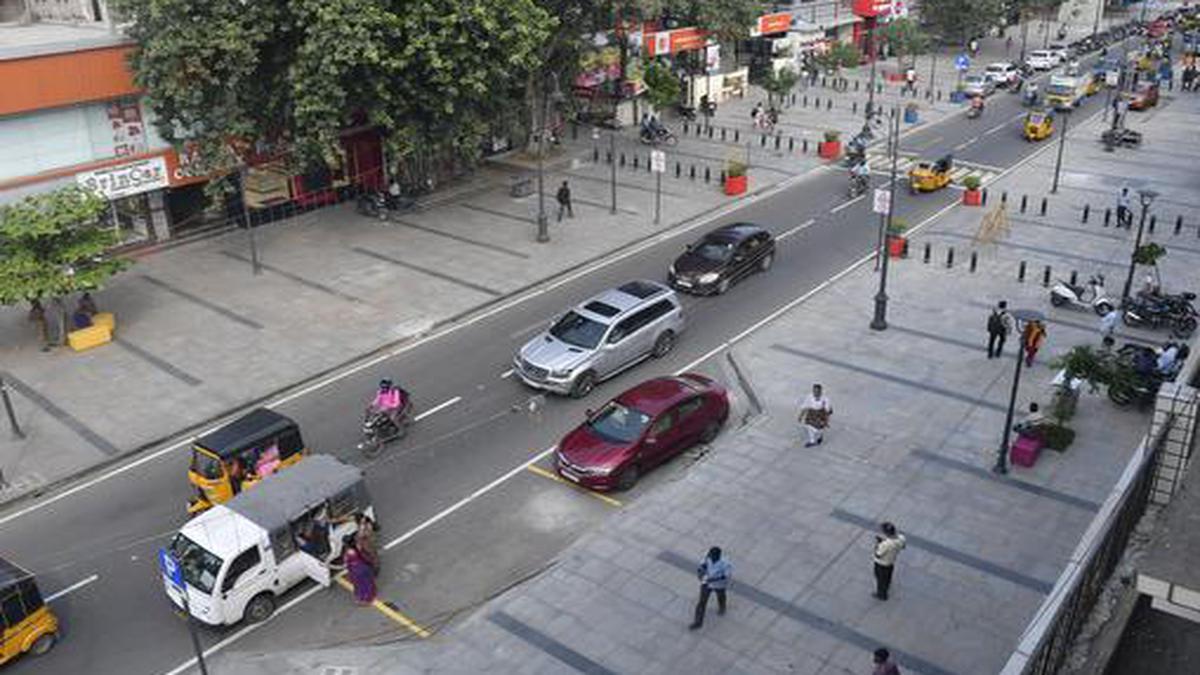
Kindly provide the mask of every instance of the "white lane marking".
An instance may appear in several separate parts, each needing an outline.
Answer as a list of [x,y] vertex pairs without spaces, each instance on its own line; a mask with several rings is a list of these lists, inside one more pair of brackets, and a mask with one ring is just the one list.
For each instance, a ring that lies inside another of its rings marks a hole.
[[94,574],[74,584],[45,597],[44,602],[51,602],[88,585],[98,580],[100,575]]
[[852,205],[857,202],[862,200],[866,198],[867,194],[865,193],[858,196],[831,209],[829,213],[836,213]]
[[979,137],[974,137],[970,139],[953,147],[953,150],[957,151],[965,148],[977,141]]
[[[385,551],[391,549],[437,522],[442,520],[512,477],[526,471],[528,467],[552,453],[556,446],[552,445],[508,472],[479,489],[384,546]],[[874,257],[872,252],[800,297],[791,301],[720,346],[676,371],[676,375],[690,370],[732,344],[743,339],[752,332],[781,315]],[[268,620],[248,626],[204,651],[205,658],[226,647],[250,632],[268,624],[283,613],[323,589],[319,586],[315,586],[299,596],[279,607]],[[951,210],[961,205],[960,201],[954,201],[909,230],[915,233]],[[1020,162],[1001,173],[999,178],[1031,161],[1054,146],[1045,145]],[[195,665],[196,659],[192,658],[164,675],[179,675]]]
[[456,396],[437,405],[423,412],[418,414],[414,417],[414,421],[419,421],[461,401],[463,397],[459,396]]
[[515,370],[510,368],[499,375],[501,379],[507,379],[514,374]]
[[816,222],[815,219],[810,219],[790,229],[776,237],[776,241],[782,240],[811,226]]
[[1008,127],[1012,120],[1010,119],[986,131],[983,135],[986,136],[1006,128]]

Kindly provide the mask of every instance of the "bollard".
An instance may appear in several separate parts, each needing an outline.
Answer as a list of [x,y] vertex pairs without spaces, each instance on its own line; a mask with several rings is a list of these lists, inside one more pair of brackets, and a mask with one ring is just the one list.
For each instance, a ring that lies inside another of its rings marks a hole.
[[693,163],[690,167],[689,174],[689,178],[693,180],[696,178],[696,169],[694,164]]
[[1071,286],[1075,286],[1077,283],[1077,270],[1072,270],[1069,283]]
[[1027,195],[1022,195],[1019,212],[1023,214],[1026,212],[1027,204]]
[[1018,282],[1024,282],[1026,273],[1026,262],[1022,260],[1019,265],[1018,276]]
[[923,262],[927,264],[930,262],[931,256],[931,244],[927,241],[924,246]]
[[714,136],[714,129],[711,125],[707,130],[707,134],[709,139],[712,139]]
[[857,110],[858,106],[857,105],[857,101],[853,101],[852,104],[852,112],[853,114],[857,114]]
[[1044,287],[1048,287],[1050,283],[1051,275],[1051,268],[1049,265],[1045,265],[1042,277],[1042,284]]
[[1183,223],[1183,219],[1182,215],[1178,215],[1175,223],[1174,232],[1175,235],[1179,235],[1182,229]]
[[1082,214],[1081,223],[1087,223],[1089,219],[1090,209],[1090,204],[1085,204]]
[[718,179],[720,184],[724,184],[726,179],[725,169],[722,169],[719,173],[719,179]]
[[726,139],[727,129],[723,127],[721,129],[721,140],[722,142],[726,141]]
[[973,273],[976,271],[977,263],[977,252],[972,251],[970,260],[969,271]]
[[681,165],[679,161],[676,161],[675,168],[675,177],[680,179],[681,175]]
[[578,137],[578,124],[572,120],[571,126],[572,132],[572,139],[577,141]]
[[859,80],[855,80],[854,85],[854,89],[856,92],[859,91],[860,87],[860,82]]
[[1111,208],[1106,208],[1105,211],[1103,223],[1103,227],[1108,227],[1110,224],[1112,213]]
[[806,138],[802,140],[802,153],[806,154],[808,151],[808,139]]
[[808,105],[808,99],[807,95],[804,95],[802,99],[802,107],[807,107]]
[[889,111],[889,118],[890,118],[894,119],[896,115],[896,108],[890,108]]
[[736,129],[734,129],[734,142],[736,143],[740,143],[740,130]]
[[936,93],[936,99],[939,103],[940,102],[942,98],[942,92],[943,91],[939,90]]
[[987,202],[988,195],[988,191],[986,188],[981,191],[981,206],[986,206]]
[[832,98],[828,98],[827,101],[826,110],[831,110],[833,106],[833,102]]
[[1001,200],[1002,205],[1006,205],[1007,203],[1007,193],[1006,191],[1002,191]]
[[954,254],[954,250],[952,246],[947,249],[946,268],[953,268]]
[[1156,215],[1151,215],[1149,222],[1148,229],[1149,233],[1154,233],[1156,224]]
[[593,161],[598,163],[599,159],[599,152],[598,148],[593,148]]
[[823,87],[827,86],[827,80],[826,76],[822,76],[821,79],[821,86]]
[[1047,198],[1043,197],[1041,201],[1040,208],[1040,215],[1045,217],[1047,210]]
[[794,137],[789,137],[788,146],[788,150],[789,152],[793,152],[795,148]]
[[711,172],[710,167],[706,166],[704,173],[704,179],[706,183],[711,182]]
[[620,159],[619,164],[623,168],[626,164],[626,157],[623,151],[620,155]]
[[760,137],[760,147],[765,147],[766,145],[766,141],[767,137],[766,134],[761,134]]
[[925,99],[928,100],[932,100],[933,98],[933,90],[931,89],[927,89],[925,93]]
[[606,151],[606,164],[612,164],[613,160],[613,156],[611,151]]
[[777,135],[775,137],[775,149],[778,150],[781,148],[781,136]]
[[907,259],[909,255],[909,239],[903,239],[902,242],[901,254],[901,258]]
[[796,96],[793,92],[790,97],[790,104],[794,106],[796,102]]
[[646,170],[648,173],[652,173],[652,157],[648,154],[645,164]]
[[636,170],[639,168],[639,157],[636,155],[633,156],[632,165],[633,169]]
[[689,124],[685,121],[682,126],[682,133],[685,137],[686,136],[689,130]]

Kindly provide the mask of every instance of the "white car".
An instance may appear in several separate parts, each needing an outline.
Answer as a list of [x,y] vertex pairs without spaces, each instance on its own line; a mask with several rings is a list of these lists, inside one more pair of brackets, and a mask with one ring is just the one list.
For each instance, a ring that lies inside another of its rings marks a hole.
[[1037,50],[1030,52],[1026,60],[1026,64],[1032,69],[1040,71],[1050,70],[1058,64],[1058,60],[1054,53],[1047,50]]
[[1053,54],[1060,64],[1068,61],[1070,57],[1070,51],[1066,44],[1060,43],[1052,43],[1048,45],[1047,50]]
[[1019,73],[1018,69],[1014,64],[1006,62],[996,62],[988,65],[985,70],[984,76],[998,87],[1007,87],[1015,83],[1019,77]]

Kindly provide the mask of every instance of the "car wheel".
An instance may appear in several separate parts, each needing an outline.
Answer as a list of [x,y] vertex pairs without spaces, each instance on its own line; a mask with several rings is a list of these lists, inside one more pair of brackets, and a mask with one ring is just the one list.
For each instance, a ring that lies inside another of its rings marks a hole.
[[715,293],[718,295],[722,295],[727,292],[730,286],[730,282],[728,278],[721,278],[718,282],[715,289]]
[[262,622],[269,618],[273,613],[275,609],[275,599],[273,595],[269,593],[260,593],[249,602],[244,612],[244,619],[248,622],[253,624]]
[[707,444],[712,442],[718,435],[721,429],[722,425],[721,421],[713,420],[706,425],[699,439],[701,443]]
[[774,253],[769,253],[760,260],[759,267],[759,272],[765,272],[770,269],[773,263]]
[[632,488],[637,482],[640,477],[640,470],[637,464],[633,464],[620,473],[618,480],[617,488],[622,491],[626,491]]
[[49,652],[57,640],[57,633],[44,633],[35,640],[30,647],[29,652],[36,656],[42,656]]
[[588,371],[579,375],[571,392],[571,396],[577,399],[585,397],[595,388],[596,380],[595,373]]
[[673,348],[675,341],[675,335],[673,331],[668,330],[661,333],[655,341],[652,354],[656,358],[661,358],[668,354]]

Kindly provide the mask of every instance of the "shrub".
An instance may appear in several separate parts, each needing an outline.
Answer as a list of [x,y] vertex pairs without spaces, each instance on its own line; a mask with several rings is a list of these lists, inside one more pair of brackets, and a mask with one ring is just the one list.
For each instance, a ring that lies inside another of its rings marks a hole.
[[1058,451],[1065,450],[1073,441],[1076,435],[1073,429],[1060,425],[1048,425],[1042,428],[1042,437],[1046,446],[1051,449]]
[[838,142],[840,139],[840,132],[836,130],[828,130],[824,132],[824,138],[825,142],[829,143]]
[[730,161],[727,165],[727,170],[726,172],[728,177],[738,177],[746,175],[748,167],[744,162],[738,161]]
[[972,174],[963,178],[962,181],[963,186],[968,190],[977,190],[981,185],[981,179],[976,175]]

